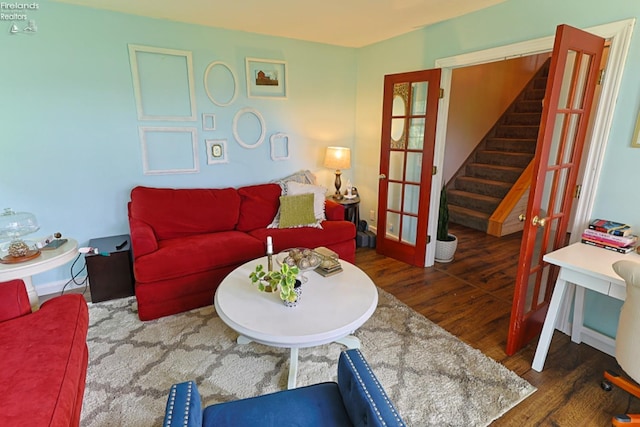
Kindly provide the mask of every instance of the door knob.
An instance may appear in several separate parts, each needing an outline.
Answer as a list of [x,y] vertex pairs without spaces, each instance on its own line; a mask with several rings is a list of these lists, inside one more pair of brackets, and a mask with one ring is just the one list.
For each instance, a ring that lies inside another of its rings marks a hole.
[[546,224],[547,219],[545,218],[540,218],[537,216],[535,216],[532,220],[532,224],[535,226],[544,227]]
[[518,220],[521,222],[524,222],[526,220],[526,216],[525,214],[521,214],[518,216]]
[[385,179],[386,179],[386,175],[384,174],[380,174],[379,177],[380,180]]

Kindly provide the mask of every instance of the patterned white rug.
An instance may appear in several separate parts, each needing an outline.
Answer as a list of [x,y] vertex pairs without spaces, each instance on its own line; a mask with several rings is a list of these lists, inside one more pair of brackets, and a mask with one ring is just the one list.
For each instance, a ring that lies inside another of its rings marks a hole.
[[[196,380],[205,405],[277,391],[286,388],[289,351],[257,344],[239,345],[235,342],[237,334],[221,321],[211,306],[147,322],[138,321],[135,297],[90,305],[90,326],[88,336],[89,364],[81,425],[85,427],[128,426],[161,426],[168,390],[172,384],[190,379]],[[385,291],[379,289],[379,305],[373,316],[354,334],[361,339],[363,353],[409,426],[486,426],[534,392],[535,388],[512,372],[461,341],[410,308]],[[337,360],[343,346],[335,344],[299,350],[298,386],[336,380]]]

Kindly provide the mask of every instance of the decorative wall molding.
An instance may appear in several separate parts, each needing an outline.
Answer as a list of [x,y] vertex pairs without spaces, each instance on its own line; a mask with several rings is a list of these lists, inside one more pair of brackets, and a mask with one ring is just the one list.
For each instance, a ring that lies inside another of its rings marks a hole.
[[196,121],[196,103],[193,73],[192,53],[187,51],[129,44],[128,45],[131,69],[138,116],[138,120],[169,121]]
[[197,129],[193,127],[160,127],[140,126],[139,131],[142,153],[143,173],[147,175],[178,174],[195,173],[199,172],[199,163],[197,145]]
[[[234,137],[238,144],[245,148],[250,149],[256,148],[261,145],[264,141],[266,134],[266,128],[264,119],[260,112],[255,109],[251,107],[246,107],[239,110],[234,117],[233,122],[233,129],[232,129]],[[257,140],[253,143],[247,143],[239,134],[238,123],[244,114],[249,114],[255,116],[259,122],[260,128],[260,135]]]
[[[215,104],[222,107],[227,106],[233,103],[237,97],[238,89],[237,79],[236,75],[230,67],[226,63],[219,61],[211,62],[206,69],[204,75],[204,84],[205,90],[210,100]],[[216,76],[209,76],[216,67],[224,72],[226,71],[231,78],[233,86],[233,92],[227,101],[221,100],[219,96],[216,99],[216,92],[220,91],[220,88],[227,89],[227,82],[224,81],[218,82],[212,79]]]
[[284,133],[280,132],[271,135],[270,140],[270,149],[271,159],[274,161],[288,160],[290,158],[289,141],[289,136]]

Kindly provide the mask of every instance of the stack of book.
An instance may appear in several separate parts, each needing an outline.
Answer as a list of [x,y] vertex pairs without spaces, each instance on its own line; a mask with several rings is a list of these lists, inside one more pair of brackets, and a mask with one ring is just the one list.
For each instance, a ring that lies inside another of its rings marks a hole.
[[629,225],[613,221],[600,219],[596,219],[589,224],[582,234],[582,243],[622,253],[628,253],[634,250],[637,243],[638,237],[634,235]]
[[314,270],[319,274],[325,277],[331,276],[338,273],[344,271],[339,261],[338,255],[334,252],[325,247],[320,247],[313,250],[320,256],[321,260],[320,265]]

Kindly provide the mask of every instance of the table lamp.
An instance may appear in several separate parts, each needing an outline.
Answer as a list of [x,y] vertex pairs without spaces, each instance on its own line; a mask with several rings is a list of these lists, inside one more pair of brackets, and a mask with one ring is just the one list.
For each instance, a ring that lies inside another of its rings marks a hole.
[[324,161],[324,165],[326,168],[335,169],[335,186],[336,190],[334,198],[339,199],[343,197],[340,192],[341,182],[341,169],[350,169],[350,149],[343,147],[327,147]]

